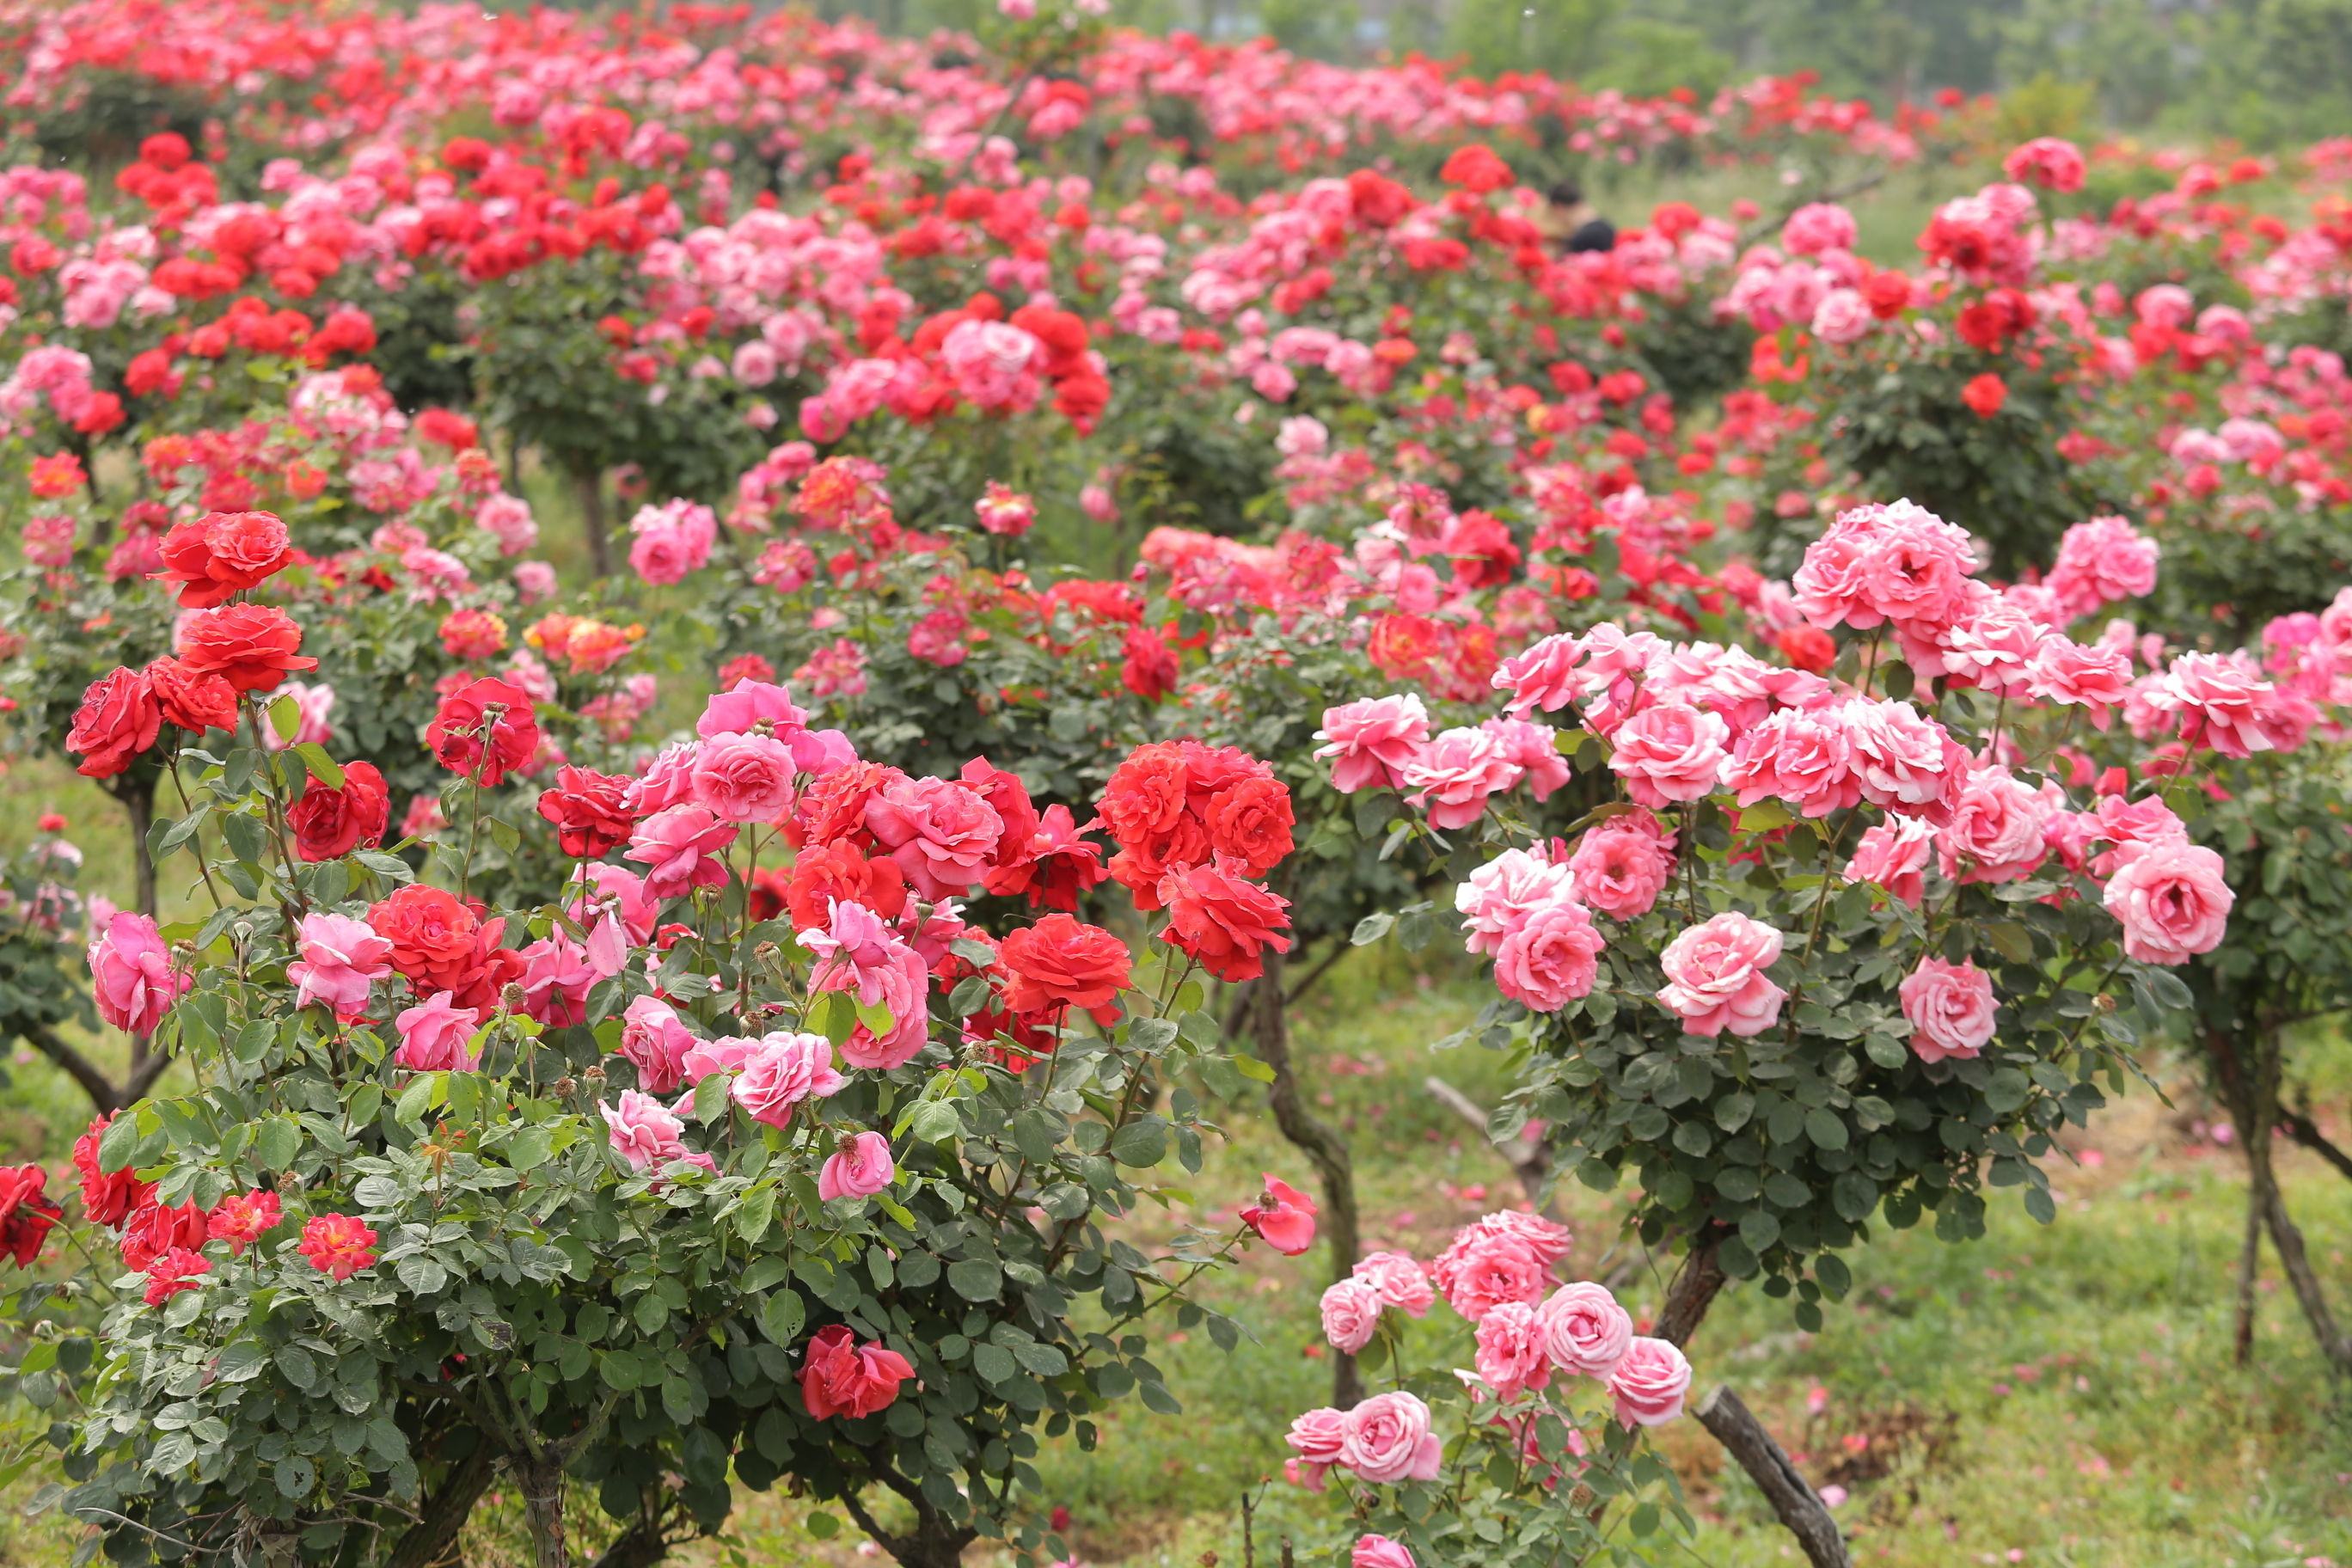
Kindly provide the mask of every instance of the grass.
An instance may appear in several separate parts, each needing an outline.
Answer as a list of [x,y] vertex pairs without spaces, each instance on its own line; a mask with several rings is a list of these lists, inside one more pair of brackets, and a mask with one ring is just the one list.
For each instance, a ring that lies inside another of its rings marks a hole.
[[[1857,1288],[1818,1335],[1797,1332],[1781,1304],[1738,1289],[1722,1297],[1692,1348],[1700,1388],[1728,1381],[1779,1434],[1816,1484],[1841,1484],[1860,1564],[1918,1565],[2015,1562],[2092,1568],[2341,1563],[2352,1568],[2352,1421],[2266,1248],[2253,1364],[2233,1363],[2235,1261],[2242,1216],[2242,1162],[2222,1145],[2187,1072],[2158,1064],[2173,1104],[2141,1092],[2103,1115],[2077,1146],[2098,1162],[2053,1169],[2063,1202],[2055,1226],[2037,1226],[2011,1201],[1997,1202],[1985,1240],[1944,1247],[1924,1229],[1885,1236],[1853,1258]],[[1340,1537],[1333,1505],[1281,1483],[1282,1435],[1294,1413],[1328,1398],[1315,1312],[1324,1262],[1257,1254],[1212,1289],[1253,1336],[1231,1357],[1163,1322],[1154,1356],[1186,1410],[1177,1418],[1118,1410],[1095,1455],[1050,1445],[1040,1467],[1085,1563],[1166,1568],[1242,1563],[1241,1498],[1255,1498],[1255,1544],[1270,1563],[1282,1536],[1307,1549]],[[1433,1072],[1484,1104],[1506,1088],[1498,1058],[1475,1047],[1433,1056],[1426,1043],[1459,1027],[1479,1002],[1467,967],[1433,952],[1412,959],[1390,946],[1351,956],[1299,1008],[1296,1046],[1319,1113],[1348,1130],[1360,1168],[1367,1245],[1433,1255],[1459,1224],[1520,1195],[1507,1163],[1423,1087]],[[1662,1435],[1701,1523],[1688,1542],[1654,1545],[1659,1561],[1743,1568],[1800,1561],[1754,1489],[1694,1422]],[[0,848],[21,846],[41,810],[61,812],[86,854],[84,889],[128,897],[129,853],[112,803],[61,766],[22,764],[0,782]],[[863,1562],[854,1531],[820,1542],[807,1531],[808,1503],[743,1491],[725,1538],[687,1549],[688,1563]],[[1255,1103],[1223,1108],[1228,1140],[1192,1188],[1199,1217],[1226,1222],[1267,1170],[1311,1190],[1308,1168]],[[58,1158],[89,1111],[60,1075],[19,1051],[0,1100],[0,1138],[14,1159]],[[2352,1185],[2297,1151],[2282,1157],[2290,1199],[2340,1312],[2352,1316]],[[64,1563],[75,1535],[52,1516],[23,1517],[37,1475],[0,1497],[0,1566]],[[1614,1245],[1624,1200],[1568,1185],[1555,1202],[1578,1236],[1570,1268],[1591,1274]],[[2343,1137],[2352,1048],[2331,1033],[2303,1041],[2296,1055],[2325,1122]],[[468,1548],[478,1568],[527,1561],[506,1510],[489,1510]],[[1439,1309],[1425,1334],[1440,1364],[1467,1363],[1467,1340]],[[1638,1318],[1658,1310],[1664,1279],[1640,1270],[1622,1292]],[[1148,1240],[1173,1224],[1148,1206],[1129,1226]]]

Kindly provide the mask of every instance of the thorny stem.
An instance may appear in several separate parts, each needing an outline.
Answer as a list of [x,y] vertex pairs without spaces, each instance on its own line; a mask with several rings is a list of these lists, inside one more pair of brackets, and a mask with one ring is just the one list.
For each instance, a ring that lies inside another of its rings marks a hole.
[[[263,782],[263,795],[268,809],[268,820],[285,875],[288,890],[295,903],[290,906],[281,903],[280,916],[289,947],[296,942],[296,915],[308,912],[308,902],[297,881],[295,858],[288,838],[276,768],[268,765],[256,771]],[[256,748],[261,752],[266,765],[271,757],[263,740],[262,715],[248,693],[244,699],[248,726],[252,731]]]
[[[179,771],[179,750],[175,748],[164,769],[172,779],[183,807],[183,816],[193,814],[194,808]],[[225,906],[210,875],[209,865],[204,856],[201,841],[191,846],[191,850],[197,861],[204,884],[216,911]]]
[[465,858],[460,868],[459,902],[467,902],[471,862],[476,848],[481,816],[482,775],[487,771],[495,729],[506,711],[502,705],[489,704],[484,707],[482,719],[475,732],[479,747],[477,763],[468,777],[472,784],[468,835]]

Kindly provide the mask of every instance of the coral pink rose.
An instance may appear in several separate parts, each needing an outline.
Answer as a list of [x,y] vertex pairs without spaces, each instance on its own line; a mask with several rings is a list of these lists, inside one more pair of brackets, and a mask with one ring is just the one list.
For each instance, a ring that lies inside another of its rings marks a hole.
[[992,869],[1004,823],[981,793],[960,781],[902,777],[891,780],[866,801],[864,822],[903,870],[911,885],[923,899],[962,898]]
[[623,858],[646,866],[646,891],[656,900],[684,896],[696,887],[725,885],[730,875],[721,854],[737,837],[739,829],[702,806],[687,805],[657,812],[636,823]]
[[1466,1229],[1436,1262],[1436,1283],[1456,1312],[1475,1323],[1504,1302],[1531,1303],[1540,1300],[1553,1282],[1544,1261],[1524,1238],[1506,1234]]
[[1769,798],[1784,802],[1807,817],[1818,818],[1855,805],[1861,797],[1861,781],[1854,768],[1854,751],[1845,716],[1835,710],[1811,711],[1792,709],[1776,712],[1740,737],[1724,773],[1724,784],[1734,791],[1742,808]]
[[1406,1392],[1395,1391],[1370,1396],[1347,1414],[1339,1461],[1361,1479],[1375,1484],[1434,1479],[1443,1464],[1443,1448],[1440,1441],[1431,1431],[1431,1411],[1419,1398]]
[[1514,787],[1525,771],[1510,758],[1509,750],[1499,738],[1481,729],[1459,728],[1443,731],[1402,770],[1402,783],[1418,792],[1408,797],[1412,804],[1426,807],[1431,826],[1443,832],[1466,827],[1484,813],[1488,797]]
[[2220,945],[2235,897],[2224,879],[2224,861],[2214,850],[2183,841],[2168,841],[2144,849],[2116,871],[2105,890],[2104,903],[2122,925],[2126,954],[2140,962],[2179,965]]
[[1995,1032],[1997,1006],[1990,979],[1969,961],[1958,965],[1929,956],[1898,986],[1903,1013],[1916,1029],[1912,1045],[1922,1060],[1934,1064],[1948,1058],[1975,1058]]
[[1512,691],[1513,698],[1506,706],[1506,712],[1521,717],[1535,710],[1554,711],[1568,704],[1580,690],[1573,670],[1584,652],[1580,639],[1570,634],[1556,634],[1544,637],[1522,652],[1502,661],[1490,679],[1493,689]]
[[403,1039],[394,1057],[396,1065],[420,1071],[473,1071],[479,1059],[468,1044],[482,1017],[478,1009],[457,1007],[453,994],[441,991],[423,1004],[401,1011],[394,1021]]
[[1373,1282],[1352,1277],[1331,1284],[1323,1293],[1320,1302],[1320,1321],[1327,1339],[1337,1350],[1351,1354],[1362,1350],[1374,1338],[1384,1304],[1381,1290]]
[[886,1191],[895,1180],[896,1170],[887,1138],[881,1133],[870,1131],[860,1132],[844,1142],[836,1152],[828,1157],[820,1171],[818,1188],[820,1198],[827,1202],[840,1197],[865,1198]]
[[1316,740],[1327,742],[1313,753],[1318,758],[1331,758],[1333,787],[1343,795],[1368,788],[1400,786],[1404,770],[1428,742],[1428,713],[1420,697],[1411,694],[1392,694],[1327,709]]
[[1351,1271],[1352,1277],[1373,1284],[1384,1303],[1416,1318],[1424,1317],[1434,1300],[1434,1290],[1423,1266],[1411,1257],[1392,1252],[1375,1252],[1358,1261]]
[[1569,863],[1576,900],[1619,921],[1632,921],[1648,912],[1676,870],[1675,837],[1648,810],[1636,809],[1610,819],[1585,834]]
[[1542,1352],[1552,1366],[1565,1373],[1606,1379],[1625,1353],[1633,1337],[1631,1317],[1605,1287],[1588,1280],[1563,1286],[1542,1303],[1536,1314]]
[[915,1374],[906,1358],[877,1342],[856,1346],[852,1330],[840,1323],[819,1330],[809,1345],[801,1378],[802,1399],[810,1415],[819,1421],[839,1415],[856,1418],[869,1416],[895,1403],[902,1384]]
[[1497,1396],[1507,1399],[1527,1389],[1541,1389],[1549,1383],[1552,1370],[1544,1353],[1535,1309],[1519,1300],[1497,1303],[1481,1318],[1476,1327],[1475,1363],[1479,1376]]
[[1660,1426],[1680,1417],[1693,1372],[1681,1351],[1664,1340],[1636,1336],[1608,1378],[1608,1388],[1615,1399],[1617,1417],[1625,1427]]
[[1317,1205],[1303,1194],[1267,1173],[1264,1175],[1264,1191],[1258,1204],[1239,1210],[1239,1217],[1277,1251],[1292,1257],[1303,1254],[1313,1243],[1316,1232]]
[[1556,1012],[1570,1000],[1590,994],[1597,976],[1597,959],[1605,943],[1582,906],[1562,900],[1538,908],[1516,929],[1504,937],[1496,953],[1495,981],[1501,993],[1539,1013]]
[[2048,812],[2038,792],[1998,766],[1975,770],[1959,791],[1950,822],[1937,837],[1938,867],[1946,877],[1963,883],[1994,883],[2021,879],[2032,873],[2046,856],[2043,828]]
[[1783,932],[1736,911],[1727,911],[1679,934],[1662,954],[1662,964],[1670,983],[1658,993],[1661,1003],[1681,1016],[1688,1033],[1713,1037],[1727,1027],[1737,1036],[1752,1037],[1776,1022],[1786,993],[1764,973],[1781,953]]
[[1521,927],[1537,910],[1574,900],[1570,868],[1551,862],[1541,847],[1534,850],[1507,849],[1473,872],[1455,890],[1455,907],[1465,917],[1465,947],[1473,953],[1495,953],[1508,935]]
[[173,967],[172,954],[154,921],[144,914],[123,910],[110,917],[100,937],[89,945],[87,955],[94,984],[94,1001],[104,1022],[135,1036],[152,1035],[164,1014],[190,986],[190,977]]
[[2055,703],[2087,707],[2095,727],[2103,731],[2110,726],[2112,710],[2124,704],[2131,688],[2131,660],[2122,649],[2104,644],[2080,645],[2060,636],[2051,636],[2037,647],[2030,669],[2031,690],[2036,698]]
[[1716,790],[1727,752],[1729,729],[1723,718],[1683,703],[1663,703],[1633,715],[1616,731],[1609,766],[1625,781],[1628,795],[1638,804],[1654,808],[1702,798]]
[[1298,1456],[1285,1466],[1293,1480],[1312,1492],[1323,1490],[1325,1471],[1339,1461],[1345,1445],[1348,1414],[1334,1408],[1325,1407],[1305,1412],[1294,1419],[1285,1439]]

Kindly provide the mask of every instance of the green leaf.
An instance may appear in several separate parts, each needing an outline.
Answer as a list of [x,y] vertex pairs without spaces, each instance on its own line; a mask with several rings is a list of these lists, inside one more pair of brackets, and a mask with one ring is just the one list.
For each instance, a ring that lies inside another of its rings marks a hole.
[[726,1114],[728,1100],[728,1079],[723,1073],[712,1072],[701,1079],[695,1087],[692,1099],[692,1112],[697,1122],[706,1125]]
[[1823,1108],[1807,1111],[1804,1121],[1805,1131],[1814,1144],[1822,1150],[1839,1150],[1847,1147],[1848,1131],[1843,1120],[1833,1111]]
[[1257,1082],[1270,1084],[1276,1080],[1276,1073],[1271,1066],[1248,1056],[1236,1055],[1229,1058],[1233,1068],[1244,1077]]
[[963,1260],[951,1264],[947,1270],[949,1284],[958,1296],[974,1302],[993,1300],[999,1296],[1003,1275],[998,1265],[991,1259],[980,1258]]
[[1360,947],[1377,942],[1386,936],[1395,923],[1395,916],[1383,911],[1367,915],[1357,922],[1351,932],[1351,945]]
[[2016,921],[2000,921],[1985,927],[1987,937],[2004,957],[2020,963],[2031,963],[2034,955],[2031,934],[2024,925]]
[[736,1231],[746,1243],[756,1245],[768,1230],[772,1219],[776,1193],[775,1187],[762,1185],[746,1194],[734,1220]]
[[982,1342],[974,1346],[971,1358],[973,1369],[983,1381],[992,1385],[1002,1384],[1017,1375],[1018,1368],[1011,1352],[994,1343]]
[[[281,1460],[276,1465],[273,1475],[278,1491],[287,1498],[299,1500],[309,1494],[316,1481],[316,1469],[310,1459],[295,1455]],[[289,699],[283,705],[289,707],[294,706]]]
[[258,866],[263,860],[267,845],[267,836],[262,823],[257,817],[242,813],[231,813],[224,816],[222,823],[224,841],[237,860],[248,866]]
[[1109,1139],[1108,1152],[1121,1164],[1138,1168],[1149,1168],[1159,1164],[1165,1156],[1167,1149],[1167,1125],[1158,1116],[1145,1116],[1121,1128]]
[[268,703],[267,713],[272,729],[281,741],[291,742],[300,730],[302,715],[299,704],[290,696],[282,696]]
[[99,1168],[102,1173],[111,1173],[129,1165],[141,1139],[138,1116],[132,1112],[117,1113],[101,1136],[98,1151]]
[[509,1142],[507,1148],[507,1163],[515,1170],[527,1171],[546,1163],[553,1155],[553,1130],[545,1124],[522,1128]]
[[768,1299],[761,1312],[760,1321],[762,1331],[772,1342],[780,1346],[789,1347],[804,1321],[805,1307],[797,1292],[787,1287],[775,1290]]
[[423,1073],[415,1078],[399,1097],[394,1109],[395,1119],[404,1125],[419,1126],[434,1102],[441,1076],[436,1073]]
[[805,1519],[803,1527],[811,1537],[817,1540],[829,1540],[840,1531],[840,1521],[832,1514],[820,1510],[811,1512]]
[[341,790],[344,784],[343,770],[320,745],[315,742],[302,742],[291,748],[315,780],[329,790]]

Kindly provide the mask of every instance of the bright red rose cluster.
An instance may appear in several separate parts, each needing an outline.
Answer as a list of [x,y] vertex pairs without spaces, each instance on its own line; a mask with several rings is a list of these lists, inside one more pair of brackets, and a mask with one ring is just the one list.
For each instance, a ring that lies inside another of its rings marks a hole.
[[1108,874],[1131,890],[1139,909],[1169,910],[1165,939],[1227,982],[1253,979],[1263,973],[1263,950],[1288,951],[1288,901],[1256,883],[1291,851],[1294,817],[1288,791],[1265,764],[1234,748],[1213,748],[1187,740],[1139,747],[1108,781],[1096,824],[1108,832],[1118,847]]

